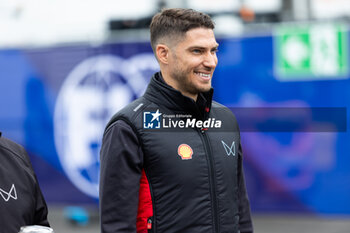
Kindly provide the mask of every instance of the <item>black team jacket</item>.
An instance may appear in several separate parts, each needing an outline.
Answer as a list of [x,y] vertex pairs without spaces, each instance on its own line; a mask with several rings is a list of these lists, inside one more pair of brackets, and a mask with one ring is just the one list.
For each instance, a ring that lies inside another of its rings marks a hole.
[[242,153],[239,130],[235,117],[229,109],[212,100],[212,90],[199,95],[196,102],[166,84],[163,80],[160,73],[156,73],[152,78],[144,96],[136,100],[114,115],[108,124],[104,133],[101,151],[100,202],[101,233],[108,233],[136,233],[156,232],[161,233],[248,233],[253,232],[250,210],[245,184],[242,165]]
[[47,218],[48,211],[46,203],[42,194],[35,174],[33,170],[28,156],[23,147],[6,138],[2,137],[0,132],[0,233],[18,233],[21,226],[32,225],[38,225],[49,226]]

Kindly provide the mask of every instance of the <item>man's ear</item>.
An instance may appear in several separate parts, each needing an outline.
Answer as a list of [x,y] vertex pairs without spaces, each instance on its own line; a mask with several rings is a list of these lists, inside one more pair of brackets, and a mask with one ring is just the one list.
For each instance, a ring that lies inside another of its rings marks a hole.
[[168,64],[168,60],[170,49],[166,45],[162,44],[158,44],[156,47],[156,55],[159,61],[160,62],[164,64]]

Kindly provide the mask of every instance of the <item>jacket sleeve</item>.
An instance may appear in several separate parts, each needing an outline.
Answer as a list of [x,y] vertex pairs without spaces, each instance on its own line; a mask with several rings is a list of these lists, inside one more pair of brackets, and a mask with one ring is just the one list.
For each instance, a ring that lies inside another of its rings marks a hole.
[[36,205],[35,212],[34,221],[33,225],[39,225],[46,226],[50,227],[47,217],[48,213],[48,210],[46,202],[39,186],[39,184],[35,175],[36,185],[35,189],[36,195]]
[[118,120],[109,127],[104,134],[100,155],[101,156],[100,185],[100,211],[101,233],[116,233],[120,232],[127,233],[136,233],[136,223],[138,204],[139,190],[143,161],[143,153],[137,135],[129,125],[124,120]]
[[239,149],[238,153],[239,157],[238,169],[239,197],[239,225],[240,233],[253,233],[253,226],[252,222],[250,209],[250,205],[246,189],[245,181],[244,176],[243,165],[242,148],[240,143],[239,145]]
[[20,153],[21,157],[25,162],[25,166],[27,170],[30,175],[31,179],[33,179],[34,186],[32,187],[33,193],[35,197],[35,202],[34,217],[33,222],[29,223],[32,225],[37,225],[46,226],[50,227],[47,216],[48,216],[48,210],[46,202],[43,195],[36,175],[34,170],[32,166],[32,164],[26,151],[22,147],[20,148],[22,152]]

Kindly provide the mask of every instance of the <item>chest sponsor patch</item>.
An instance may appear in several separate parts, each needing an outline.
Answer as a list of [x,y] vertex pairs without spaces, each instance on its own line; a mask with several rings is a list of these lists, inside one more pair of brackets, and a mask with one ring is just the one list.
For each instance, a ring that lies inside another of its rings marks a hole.
[[192,159],[193,151],[191,147],[189,145],[185,144],[182,144],[178,146],[178,154],[181,158],[183,160],[187,160]]

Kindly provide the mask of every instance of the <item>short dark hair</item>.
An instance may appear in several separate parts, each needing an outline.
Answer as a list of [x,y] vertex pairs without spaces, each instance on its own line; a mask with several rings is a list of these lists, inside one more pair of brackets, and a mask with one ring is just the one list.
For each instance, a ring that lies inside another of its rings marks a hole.
[[209,15],[201,12],[196,11],[192,9],[171,8],[169,9],[164,9],[160,12],[153,16],[152,21],[150,25],[150,29],[151,45],[154,52],[157,44],[160,38],[182,36],[191,29],[203,27],[202,28],[214,29],[214,24]]

